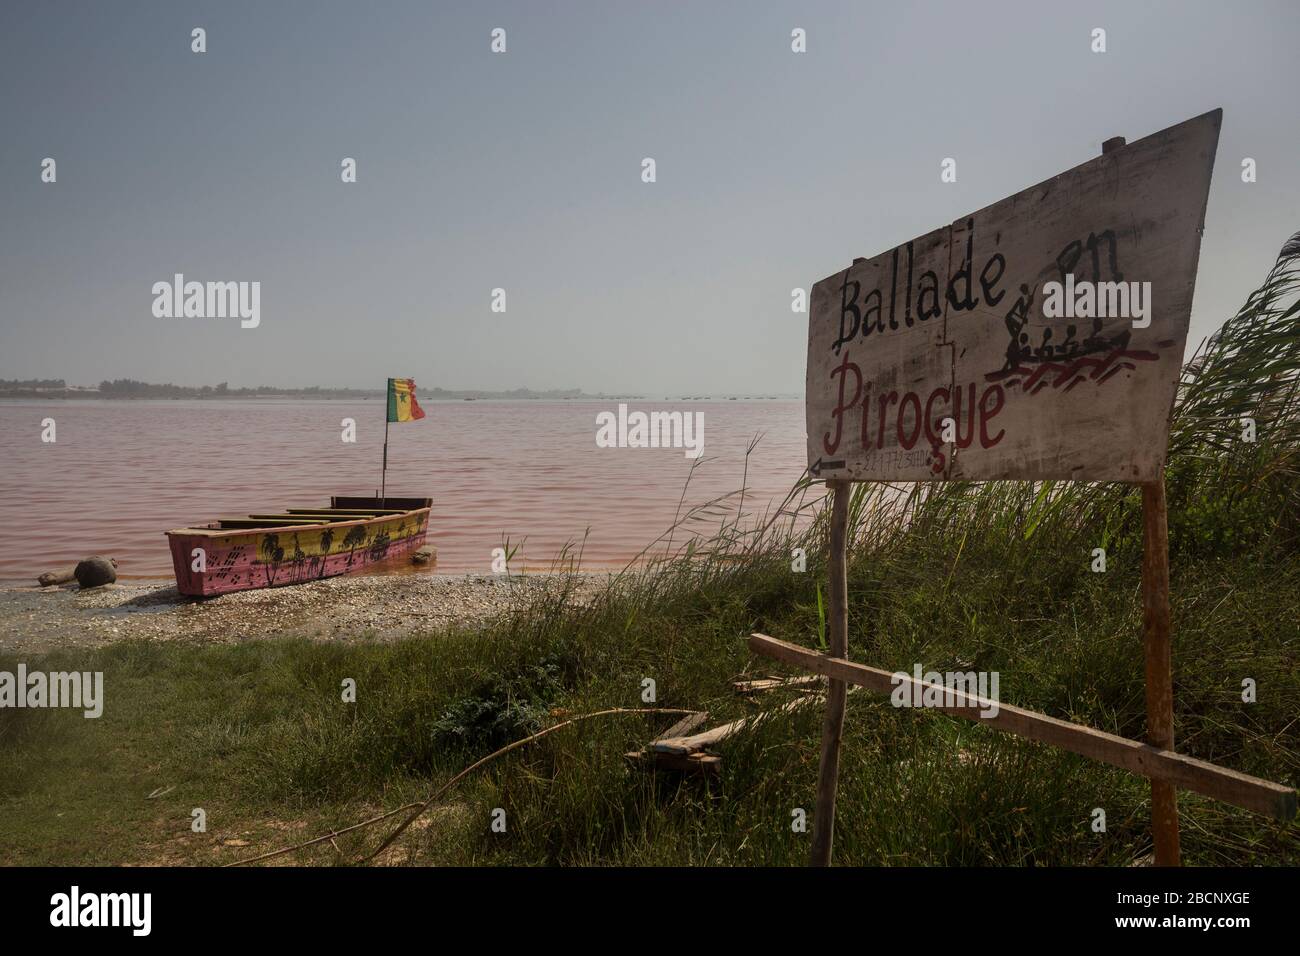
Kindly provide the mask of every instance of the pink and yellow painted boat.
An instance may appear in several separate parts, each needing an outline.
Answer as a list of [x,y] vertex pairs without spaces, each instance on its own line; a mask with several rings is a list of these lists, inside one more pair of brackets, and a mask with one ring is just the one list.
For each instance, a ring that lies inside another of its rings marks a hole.
[[379,498],[334,496],[328,508],[296,508],[220,519],[201,525],[167,531],[179,593],[188,595],[213,596],[235,591],[290,585],[358,571],[417,549],[425,543],[432,498]]

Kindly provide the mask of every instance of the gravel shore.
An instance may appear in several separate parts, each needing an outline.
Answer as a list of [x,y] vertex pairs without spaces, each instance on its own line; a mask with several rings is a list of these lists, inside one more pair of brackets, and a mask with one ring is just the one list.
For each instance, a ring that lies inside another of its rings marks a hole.
[[[240,592],[202,600],[181,597],[174,585],[130,583],[83,590],[72,587],[0,589],[0,653],[37,654],[60,648],[92,648],[127,639],[186,640],[230,643],[252,639],[292,636],[321,640],[390,639],[419,631],[487,621],[544,589],[558,586],[559,579],[544,574],[519,577],[411,575],[341,576],[293,586]],[[598,589],[606,575],[582,576],[577,594],[580,600]]]

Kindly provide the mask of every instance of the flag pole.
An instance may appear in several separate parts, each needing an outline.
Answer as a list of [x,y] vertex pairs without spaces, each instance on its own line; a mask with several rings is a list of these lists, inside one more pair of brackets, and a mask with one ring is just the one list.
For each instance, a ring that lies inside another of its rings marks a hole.
[[388,410],[388,394],[392,388],[392,381],[390,378],[386,392],[386,397],[383,406],[385,410],[385,428],[383,454],[381,473],[381,496],[380,505],[381,509],[386,508],[386,476],[388,445],[389,419]]
[[388,431],[389,425],[386,415],[384,444],[383,453],[383,461],[381,475],[381,509],[386,507],[386,476],[388,445]]

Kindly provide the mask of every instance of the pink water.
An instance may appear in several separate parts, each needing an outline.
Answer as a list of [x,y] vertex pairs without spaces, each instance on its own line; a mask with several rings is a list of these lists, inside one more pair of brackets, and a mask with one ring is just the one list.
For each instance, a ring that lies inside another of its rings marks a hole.
[[[384,407],[379,400],[359,402],[183,401],[65,401],[0,403],[0,584],[32,584],[37,574],[95,553],[114,556],[123,578],[171,577],[171,563],[163,531],[224,516],[324,505],[331,494],[373,495],[379,483]],[[545,568],[568,542],[580,543],[589,528],[581,566],[590,570],[621,566],[671,525],[691,463],[682,449],[596,448],[596,413],[617,410],[617,402],[475,402],[425,403],[427,419],[390,426],[388,493],[433,498],[429,541],[438,548],[437,573],[486,573],[503,538],[523,543],[510,568]],[[704,460],[690,481],[687,506],[741,487],[745,448],[756,433],[765,433],[749,460],[745,512],[751,515],[782,496],[801,475],[805,461],[802,402],[801,401],[629,402],[629,409],[704,412]],[[357,420],[356,444],[342,442],[340,420]],[[41,442],[41,420],[55,418],[57,442]],[[716,520],[697,526],[702,532],[716,531]]]

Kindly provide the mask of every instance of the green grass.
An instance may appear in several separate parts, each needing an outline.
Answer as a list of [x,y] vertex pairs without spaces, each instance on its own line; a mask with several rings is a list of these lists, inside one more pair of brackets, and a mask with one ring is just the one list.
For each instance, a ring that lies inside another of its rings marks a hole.
[[[476,759],[569,716],[612,707],[640,707],[643,678],[655,679],[659,707],[705,709],[719,723],[786,699],[778,694],[756,705],[733,695],[730,681],[776,670],[748,653],[744,639],[754,629],[816,647],[823,633],[826,519],[820,487],[804,481],[775,512],[754,522],[739,495],[687,510],[674,532],[715,521],[715,531],[622,576],[588,606],[550,592],[491,627],[345,645],[298,640],[221,645],[129,643],[26,661],[30,668],[104,670],[107,701],[99,721],[72,711],[0,711],[0,862],[19,863],[225,862],[307,839],[423,797]],[[959,484],[857,487],[851,509],[850,656],[884,669],[998,670],[1001,700],[1139,739],[1144,727],[1140,592],[1141,524],[1137,491],[1123,486]],[[1176,727],[1179,751],[1292,786],[1300,782],[1300,536],[1295,494],[1300,433],[1296,396],[1297,274],[1287,259],[1187,369],[1174,424],[1169,471]],[[674,718],[625,714],[584,721],[507,754],[466,779],[398,841],[395,862],[430,864],[796,865],[806,861],[811,834],[791,831],[792,810],[813,810],[821,711],[814,706],[767,722],[722,744],[722,772],[713,782],[629,769],[623,760]],[[898,710],[865,691],[849,696],[834,854],[840,864],[1127,865],[1150,854],[1148,781],[1061,751],[927,711]],[[1185,863],[1298,865],[1300,824],[1274,822],[1184,791],[1179,795]],[[290,862],[351,862],[375,847],[391,823],[295,854]],[[1258,442],[1233,441],[1240,415],[1257,418]],[[207,810],[208,833],[190,832],[191,808]],[[1090,572],[1092,548],[1107,548],[1107,572]],[[356,679],[358,702],[342,703],[340,682]],[[807,572],[791,571],[792,548],[807,550]],[[1242,679],[1257,681],[1258,701],[1241,702]],[[505,809],[506,833],[490,831],[493,809]],[[1106,811],[1106,833],[1091,831],[1093,808]]]

